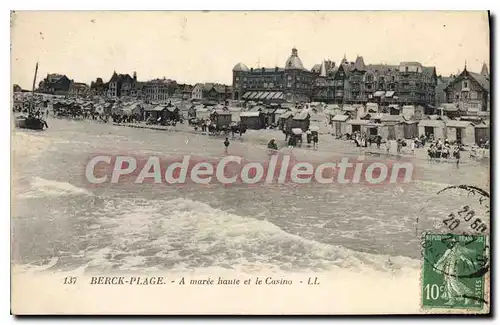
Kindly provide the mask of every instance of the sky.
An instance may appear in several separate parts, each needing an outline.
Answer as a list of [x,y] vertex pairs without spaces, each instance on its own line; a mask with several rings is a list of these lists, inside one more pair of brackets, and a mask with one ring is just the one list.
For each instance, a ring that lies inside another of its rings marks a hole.
[[310,11],[199,12],[123,11],[58,11],[16,11],[11,18],[11,69],[12,83],[31,90],[35,65],[39,61],[37,84],[49,73],[61,73],[78,82],[88,83],[100,76],[107,82],[113,73],[137,73],[138,80],[144,81],[163,77],[174,79],[179,83],[216,82],[232,84],[232,67],[240,61],[251,67],[283,67],[294,46],[306,69],[329,58],[338,64],[345,54],[349,61],[354,61],[357,55],[362,55],[366,64],[397,64],[402,61],[417,61],[426,66],[435,66],[438,74],[446,76],[462,70],[466,61],[468,70],[480,72],[483,62],[489,62],[489,25],[487,11],[427,12],[380,12],[360,11],[356,12]]

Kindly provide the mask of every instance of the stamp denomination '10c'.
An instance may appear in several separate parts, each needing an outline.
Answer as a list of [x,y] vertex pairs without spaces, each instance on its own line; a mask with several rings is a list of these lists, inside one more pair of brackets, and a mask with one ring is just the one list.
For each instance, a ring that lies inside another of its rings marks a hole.
[[423,309],[432,308],[461,309],[476,309],[481,310],[487,302],[485,300],[485,277],[489,269],[489,254],[488,237],[484,235],[431,234],[424,234],[422,246],[423,251],[422,288],[422,305]]

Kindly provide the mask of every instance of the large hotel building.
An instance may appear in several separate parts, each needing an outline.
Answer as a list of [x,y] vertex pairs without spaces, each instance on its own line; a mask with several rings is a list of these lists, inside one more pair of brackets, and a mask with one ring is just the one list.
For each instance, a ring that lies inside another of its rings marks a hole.
[[293,48],[290,56],[287,60],[284,68],[249,68],[243,63],[236,64],[233,69],[233,98],[237,100],[269,101],[278,100],[284,100],[292,102],[307,102],[311,101],[342,104],[374,102],[383,104],[421,105],[431,107],[435,105],[437,78],[435,67],[426,67],[418,62],[402,62],[396,65],[376,64],[365,64],[363,57],[359,56],[352,63],[344,57],[338,65],[328,60],[316,65],[310,70],[305,69],[298,55],[297,49]]

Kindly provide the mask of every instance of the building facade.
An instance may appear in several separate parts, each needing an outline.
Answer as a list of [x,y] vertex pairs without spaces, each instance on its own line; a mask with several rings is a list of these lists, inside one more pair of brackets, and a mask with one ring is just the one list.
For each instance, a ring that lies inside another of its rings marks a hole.
[[236,64],[233,68],[233,86],[232,97],[236,100],[256,100],[260,101],[269,100],[280,96],[289,101],[294,102],[309,102],[311,98],[313,86],[316,75],[312,72],[304,68],[303,64],[298,55],[298,50],[293,47],[290,57],[286,60],[284,68],[248,68],[245,64],[241,63]]
[[490,76],[486,64],[484,64],[481,73],[472,72],[467,70],[467,66],[453,81],[451,81],[445,90],[447,99],[447,103],[454,104],[449,109],[457,109],[460,115],[481,115],[485,116],[489,114],[490,108]]
[[192,92],[194,87],[188,84],[179,84],[177,89],[174,94],[174,97],[179,98],[185,100],[191,99],[192,97]]
[[164,79],[156,79],[148,81],[143,83],[141,89],[141,98],[153,102],[165,102],[169,100],[174,94],[178,88],[176,81],[169,79],[162,78]]
[[72,82],[70,85],[69,92],[68,90],[68,95],[72,97],[85,97],[89,95],[90,95],[90,88],[88,84],[77,82]]
[[420,62],[402,62],[398,65],[374,64],[365,64],[363,57],[358,56],[354,62],[350,62],[344,57],[338,67],[332,61],[325,61],[320,65],[315,65],[311,71],[317,76],[314,85],[312,100],[322,102],[342,104],[350,104],[376,102],[381,104],[420,105],[435,106],[435,101],[437,80],[436,69],[432,67],[424,67]]
[[135,96],[135,87],[137,80],[137,76],[135,71],[132,78],[129,74],[117,74],[115,71],[107,84],[107,97],[118,97],[131,96]]
[[224,102],[232,97],[232,87],[225,85],[221,84],[207,83],[197,83],[192,89],[191,98],[197,100],[206,100],[213,101]]
[[66,75],[58,74],[47,74],[46,78],[40,81],[38,91],[44,93],[54,94],[59,95],[67,95],[70,88],[72,82]]

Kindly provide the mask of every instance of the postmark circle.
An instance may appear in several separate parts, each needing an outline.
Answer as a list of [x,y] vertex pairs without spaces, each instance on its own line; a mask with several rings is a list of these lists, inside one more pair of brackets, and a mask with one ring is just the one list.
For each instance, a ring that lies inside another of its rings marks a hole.
[[490,231],[490,193],[483,189],[472,185],[454,185],[445,187],[438,191],[432,197],[421,203],[420,212],[416,219],[417,234],[425,232],[434,233],[448,233],[466,235],[482,234],[487,235]]

